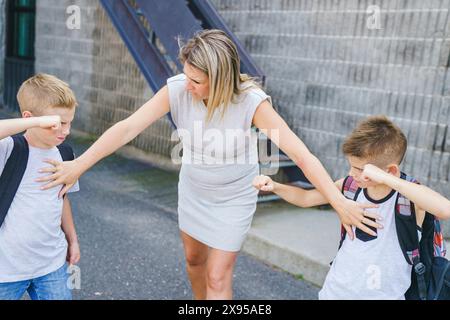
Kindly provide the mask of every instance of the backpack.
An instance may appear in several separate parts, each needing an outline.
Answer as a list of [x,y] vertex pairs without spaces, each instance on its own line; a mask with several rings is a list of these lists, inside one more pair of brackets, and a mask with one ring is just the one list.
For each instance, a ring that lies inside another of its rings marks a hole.
[[[398,192],[395,207],[395,222],[399,244],[407,263],[413,266],[411,277],[411,285],[405,294],[405,299],[410,300],[450,300],[450,262],[445,257],[446,252],[444,239],[439,220],[427,211],[421,228],[422,236],[420,240],[417,231],[421,229],[417,226],[415,210],[414,204]],[[358,187],[356,181],[350,176],[344,180],[342,190],[343,195],[348,199],[356,201],[362,189]],[[355,232],[361,240],[365,240],[373,237],[356,228]],[[401,178],[407,181],[419,184],[417,180],[401,172]],[[346,231],[342,225],[341,232],[341,240],[339,246],[340,250],[346,235]],[[375,228],[369,227],[375,231]]]
[[[14,142],[14,146],[10,156],[7,161],[0,177],[0,193],[1,197],[0,204],[0,227],[1,227],[7,214],[24,175],[28,163],[29,149],[28,143],[23,135],[11,136]],[[68,144],[64,143],[58,146],[59,151],[64,162],[74,160],[75,157],[72,149]]]

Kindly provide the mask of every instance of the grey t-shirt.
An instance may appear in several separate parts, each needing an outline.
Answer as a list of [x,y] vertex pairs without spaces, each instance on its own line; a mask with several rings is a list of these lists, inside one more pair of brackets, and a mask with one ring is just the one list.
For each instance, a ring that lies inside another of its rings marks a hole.
[[[258,139],[256,132],[252,129],[253,119],[257,109],[263,101],[267,100],[271,103],[271,97],[259,88],[250,86],[227,106],[226,114],[222,116],[223,106],[216,111],[210,121],[206,121],[207,109],[202,100],[196,100],[186,89],[186,75],[180,74],[167,80],[168,85],[171,115],[183,145],[183,152],[182,163],[198,165],[232,165],[232,171],[236,164],[258,166],[258,151],[257,147]],[[229,177],[229,171],[225,174]]]
[[[47,159],[62,160],[59,150],[55,147],[51,149],[41,149],[30,146],[28,164],[22,180],[3,224],[0,229],[0,282],[7,283],[27,280],[43,276],[55,271],[64,265],[67,253],[67,242],[61,227],[63,200],[58,198],[58,194],[62,186],[43,191],[39,189],[43,184],[34,181],[43,174],[38,172],[41,168],[48,166],[43,160]],[[12,151],[14,143],[11,137],[0,140],[0,175]],[[78,183],[68,192],[77,192],[79,188]]]

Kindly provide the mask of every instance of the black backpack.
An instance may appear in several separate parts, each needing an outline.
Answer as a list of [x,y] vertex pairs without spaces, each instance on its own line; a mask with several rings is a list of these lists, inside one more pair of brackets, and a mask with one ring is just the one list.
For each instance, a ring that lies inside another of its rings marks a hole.
[[[0,193],[1,197],[0,204],[0,227],[2,225],[21,182],[27,166],[29,153],[29,147],[27,141],[23,135],[17,135],[12,137],[14,142],[14,146],[10,156],[7,161],[0,177]],[[72,148],[68,144],[64,143],[58,146],[59,151],[64,162],[65,161],[69,161],[75,158]]]
[[[421,229],[422,236],[419,242],[418,230],[421,230],[417,225],[414,204],[398,192],[395,208],[395,222],[399,243],[406,260],[412,266],[411,285],[405,294],[405,299],[410,300],[450,300],[450,262],[445,257],[446,252],[444,239],[439,220],[431,214],[427,212]],[[346,198],[356,201],[362,189],[357,187],[356,181],[350,176],[344,180],[342,192]],[[368,238],[373,237],[356,228],[355,232],[359,237]],[[402,173],[401,178],[407,181],[419,184],[417,180]],[[346,235],[345,229],[341,227],[341,239],[339,248],[341,248]]]

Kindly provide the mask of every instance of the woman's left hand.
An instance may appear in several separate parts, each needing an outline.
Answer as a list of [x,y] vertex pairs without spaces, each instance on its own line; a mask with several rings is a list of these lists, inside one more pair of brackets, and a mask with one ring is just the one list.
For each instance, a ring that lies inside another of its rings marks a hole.
[[40,189],[47,190],[53,188],[59,185],[64,185],[59,193],[59,197],[61,198],[69,191],[83,173],[78,162],[78,159],[73,160],[73,161],[59,162],[55,160],[45,160],[44,162],[53,166],[51,167],[44,168],[38,171],[41,173],[48,173],[51,175],[44,176],[37,179],[36,178],[36,182],[43,182],[48,183]]
[[368,204],[358,203],[354,201],[344,198],[340,205],[335,208],[340,218],[341,222],[348,234],[353,241],[354,237],[352,226],[358,227],[361,231],[376,237],[376,233],[368,227],[373,227],[378,229],[382,229],[384,227],[382,225],[368,218],[376,219],[374,220],[379,221],[383,219],[375,213],[370,213],[364,209],[378,208],[378,205],[372,204]]

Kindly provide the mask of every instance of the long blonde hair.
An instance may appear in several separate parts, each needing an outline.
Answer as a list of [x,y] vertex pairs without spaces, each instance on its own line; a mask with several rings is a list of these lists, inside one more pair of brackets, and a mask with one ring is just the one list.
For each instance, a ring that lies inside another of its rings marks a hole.
[[245,91],[252,87],[259,87],[257,80],[245,74],[240,74],[240,58],[236,46],[226,33],[220,30],[215,29],[199,31],[180,48],[179,60],[182,64],[187,63],[205,73],[209,79],[209,95],[207,107],[207,120],[210,120],[217,109],[223,106],[222,116],[224,115],[230,103],[234,102],[237,97]]

